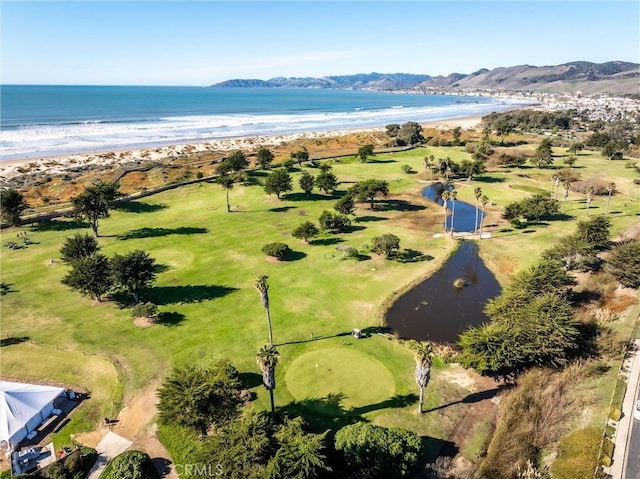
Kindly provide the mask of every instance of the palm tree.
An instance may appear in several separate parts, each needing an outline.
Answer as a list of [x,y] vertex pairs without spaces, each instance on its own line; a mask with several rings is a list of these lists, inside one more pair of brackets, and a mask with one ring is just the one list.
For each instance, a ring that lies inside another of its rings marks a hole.
[[451,224],[451,237],[455,236],[454,235],[454,221],[455,209],[455,205],[457,198],[457,191],[453,189],[450,193],[450,198],[452,202]]
[[558,175],[553,175],[552,178],[552,199],[557,199],[557,194],[559,186],[561,183],[561,177]]
[[427,341],[423,342],[411,341],[410,346],[414,353],[414,357],[416,362],[416,366],[414,376],[417,384],[420,389],[420,392],[418,408],[418,413],[423,413],[424,393],[424,388],[428,385],[430,378],[430,373],[433,356],[433,352],[431,343]]
[[615,190],[616,186],[615,183],[612,182],[607,185],[607,189],[608,195],[605,213],[605,215],[608,215],[610,200],[612,194]]
[[275,369],[278,362],[279,353],[275,347],[272,344],[261,347],[256,356],[256,360],[263,374],[263,383],[265,387],[269,392],[270,396],[271,410],[272,414],[275,413],[275,407],[273,390],[276,388],[275,373]]
[[441,197],[443,201],[444,219],[444,232],[446,235],[447,229],[447,204],[449,197],[450,199],[450,193],[446,186],[445,189],[441,194]]
[[222,186],[226,193],[226,204],[227,212],[231,212],[230,208],[229,197],[229,191],[233,188],[235,181],[233,177],[228,175],[224,175],[216,181]]
[[482,235],[482,231],[483,223],[485,208],[489,201],[488,197],[486,195],[482,195],[480,199],[480,202],[482,206],[482,212],[483,214],[481,219],[480,220],[480,235]]
[[566,180],[563,183],[563,200],[564,198],[563,205],[563,213],[567,212],[566,211],[566,202],[569,194],[570,186],[570,181]]
[[262,304],[265,309],[266,313],[268,328],[269,340],[269,344],[273,344],[272,331],[271,323],[269,306],[268,285],[267,280],[268,276],[264,275],[260,275],[256,280],[255,286],[258,291],[260,295]]
[[586,197],[586,211],[587,217],[589,214],[589,208],[594,195],[595,189],[592,185],[587,188]]
[[482,191],[480,187],[475,187],[473,193],[474,197],[476,201],[475,222],[474,233],[477,233],[478,227],[479,204],[479,200],[482,195]]
[[[423,157],[423,161],[425,169],[425,178],[426,180],[426,176],[431,167],[431,162],[428,156]],[[433,171],[431,174],[431,178],[433,179]]]

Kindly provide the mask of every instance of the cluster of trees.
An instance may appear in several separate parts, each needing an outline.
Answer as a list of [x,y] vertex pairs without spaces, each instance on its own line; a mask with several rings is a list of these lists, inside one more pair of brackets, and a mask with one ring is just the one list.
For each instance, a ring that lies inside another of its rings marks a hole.
[[156,278],[155,265],[155,260],[142,250],[135,250],[123,255],[117,254],[110,258],[100,253],[100,247],[93,236],[79,233],[67,238],[60,251],[62,261],[70,265],[71,269],[63,279],[62,283],[83,294],[94,298],[99,302],[106,293],[113,291],[122,291],[130,294],[136,304],[139,300],[141,292],[152,285]]
[[[201,444],[189,459],[199,465],[202,476],[216,470],[231,478],[270,478],[293,477],[303,479],[316,477],[324,472],[339,469],[345,473],[374,478],[406,478],[416,466],[423,453],[422,441],[417,434],[400,428],[386,428],[362,422],[346,426],[338,430],[333,441],[328,440],[327,432],[319,434],[310,433],[302,417],[293,418],[242,409],[242,385],[238,371],[227,361],[218,360],[208,369],[189,366],[174,369],[158,389],[160,424],[181,427],[200,437]],[[264,382],[275,384],[274,368],[277,363],[277,353],[271,344],[258,351],[257,360],[262,370]],[[426,355],[416,352],[421,358],[421,385],[428,381],[431,354],[428,348]]]
[[576,115],[571,111],[547,111],[527,110],[526,109],[499,113],[494,112],[482,119],[484,126],[491,129],[496,130],[499,135],[503,136],[503,131],[508,130],[507,134],[515,130],[526,131],[537,130],[560,129],[565,130],[570,128],[572,123],[572,118]]
[[536,194],[521,200],[512,202],[506,205],[502,214],[503,218],[510,221],[513,226],[518,228],[524,226],[523,219],[527,222],[536,222],[545,219],[549,219],[558,213],[559,209],[559,202],[545,194]]
[[[242,394],[243,386],[237,369],[228,361],[218,360],[208,369],[189,366],[174,369],[158,390],[159,403],[158,407],[160,424],[184,427],[198,435],[203,440],[192,461],[203,466],[200,471],[204,476],[212,471],[221,471],[225,477],[236,478],[259,477],[293,477],[306,478],[315,477],[318,472],[328,469],[323,451],[326,434],[315,434],[307,432],[305,423],[301,418],[289,419],[248,411],[242,411],[241,407],[244,401]],[[257,358],[267,382],[275,383],[274,369],[277,362],[277,355],[273,346],[265,346],[259,351]]]
[[[610,246],[610,221],[605,215],[599,215],[579,223],[575,232],[542,253],[541,260],[535,265],[516,274],[510,283],[499,296],[488,302],[485,311],[491,321],[477,328],[472,328],[461,335],[459,344],[462,349],[461,361],[481,373],[496,377],[513,377],[534,366],[547,367],[561,367],[589,347],[580,324],[574,320],[570,291],[574,281],[568,271],[577,268],[597,269],[601,263],[596,254]],[[620,243],[612,248],[604,267],[623,284],[633,287],[640,287],[640,240]]]
[[561,367],[574,356],[579,349],[580,330],[572,315],[572,307],[567,296],[569,286],[573,284],[573,280],[564,269],[561,261],[543,260],[537,264],[517,274],[500,295],[489,302],[484,310],[491,321],[478,327],[471,328],[460,336],[459,344],[462,350],[460,361],[467,367],[472,367],[481,374],[496,377],[511,378],[534,366],[549,367]]
[[386,133],[391,139],[390,146],[395,146],[416,145],[424,142],[423,130],[420,124],[410,121],[401,125],[397,124],[392,124],[386,125]]
[[[338,183],[338,179],[335,174],[331,171],[331,165],[324,164],[320,166],[320,173],[315,177],[305,170],[299,178],[299,185],[302,190],[309,197],[315,187],[327,194],[332,193],[337,189]],[[291,176],[286,169],[276,169],[268,174],[264,187],[267,194],[276,194],[277,198],[280,199],[280,195],[293,190],[293,181]]]

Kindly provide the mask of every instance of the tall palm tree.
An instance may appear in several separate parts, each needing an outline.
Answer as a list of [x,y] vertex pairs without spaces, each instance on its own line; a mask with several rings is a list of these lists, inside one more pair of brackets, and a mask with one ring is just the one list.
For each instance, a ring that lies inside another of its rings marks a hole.
[[225,175],[220,177],[217,181],[222,187],[226,193],[226,204],[227,212],[230,212],[229,191],[233,188],[235,181],[234,177],[227,175]]
[[566,202],[569,194],[570,186],[571,183],[567,180],[566,179],[563,183],[563,213],[567,212],[566,211]]
[[423,342],[411,341],[410,346],[414,353],[416,365],[414,376],[417,384],[420,389],[420,393],[418,407],[418,413],[423,413],[424,393],[424,388],[428,385],[430,378],[430,373],[433,357],[433,352],[431,343],[427,341]]
[[586,197],[586,211],[587,217],[589,214],[589,208],[594,195],[595,189],[592,185],[587,188]]
[[444,191],[441,193],[441,197],[443,201],[444,219],[444,232],[446,235],[447,229],[447,204],[450,197],[450,193],[446,186]]
[[480,217],[480,232],[479,230],[480,235],[482,235],[483,221],[484,217],[485,207],[488,204],[489,200],[487,196],[486,195],[482,195],[480,199],[480,202],[482,206],[482,212],[483,214],[481,219]]
[[256,280],[255,286],[259,293],[263,307],[265,308],[267,320],[268,328],[269,340],[269,344],[273,344],[272,331],[269,306],[268,285],[267,280],[268,276],[264,275],[260,275]]
[[269,392],[270,396],[271,410],[272,414],[275,413],[275,407],[273,390],[276,388],[275,373],[275,369],[278,362],[279,354],[276,348],[272,344],[261,347],[256,356],[256,360],[263,374],[263,383],[265,387]]
[[482,195],[482,191],[480,187],[475,187],[473,193],[474,197],[476,201],[475,221],[474,226],[474,233],[477,233],[478,227],[479,206],[479,202],[480,198]]
[[[426,155],[423,159],[423,161],[425,169],[425,179],[426,181],[426,176],[429,171],[431,168],[431,161],[429,157],[427,156]],[[433,179],[433,173],[431,169],[431,179]]]
[[605,215],[608,215],[610,200],[612,194],[615,190],[616,186],[615,183],[612,182],[607,185],[607,189],[608,195],[605,213]]
[[553,175],[552,178],[552,199],[557,199],[557,194],[559,187],[561,183],[561,177],[558,175]]
[[450,193],[450,198],[452,202],[451,224],[451,237],[455,236],[454,235],[454,226],[455,206],[457,198],[457,191],[453,189]]

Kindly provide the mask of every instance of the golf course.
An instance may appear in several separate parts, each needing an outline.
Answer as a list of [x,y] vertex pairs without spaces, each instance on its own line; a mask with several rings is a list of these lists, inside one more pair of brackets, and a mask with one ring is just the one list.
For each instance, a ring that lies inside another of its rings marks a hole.
[[[412,351],[385,329],[385,311],[398,296],[438,270],[457,247],[457,240],[443,234],[443,209],[420,194],[432,179],[422,160],[430,155],[458,162],[471,156],[462,146],[427,146],[394,153],[376,153],[364,163],[354,156],[323,160],[340,181],[334,195],[315,190],[308,197],[297,184],[304,170],[315,176],[320,168],[306,163],[292,168],[293,190],[277,196],[265,194],[264,185],[268,170],[249,168],[246,180],[228,191],[231,212],[226,211],[226,191],[212,178],[113,206],[110,217],[100,220],[98,243],[106,257],[142,249],[156,261],[157,281],[140,296],[159,306],[158,320],[148,328],[134,324],[129,296],[116,295],[97,302],[60,283],[70,267],[60,260],[60,249],[68,236],[91,232],[87,225],[69,216],[7,229],[0,231],[2,282],[2,377],[68,386],[90,394],[54,436],[55,447],[72,446],[77,434],[95,431],[104,417],[115,417],[141,391],[160,384],[172,368],[190,365],[207,367],[220,358],[230,360],[255,398],[246,408],[269,410],[269,394],[263,387],[255,352],[268,342],[267,320],[254,282],[259,275],[267,275],[274,343],[281,357],[276,370],[275,406],[294,415],[302,415],[315,431],[334,430],[358,416],[377,425],[407,428],[425,437],[434,450],[444,446],[474,403],[461,401],[486,379],[436,357],[424,404],[427,414],[416,414],[418,391],[413,375],[415,364]],[[581,151],[572,170],[583,180],[615,182],[615,195],[594,196],[587,211],[584,193],[569,191],[561,218],[515,229],[500,217],[505,204],[541,192],[550,194],[555,176],[568,153],[564,148],[553,148],[555,165],[493,168],[468,180],[464,175],[451,179],[459,200],[475,205],[474,188],[480,187],[489,200],[483,227],[489,237],[478,240],[480,256],[503,286],[514,273],[534,263],[544,249],[573,232],[579,220],[608,211],[613,237],[640,220],[640,191],[625,161],[610,161],[594,151]],[[373,210],[368,203],[359,203],[347,229],[339,233],[324,232],[308,242],[292,237],[292,231],[306,220],[316,224],[323,211],[332,211],[337,200],[356,182],[375,178],[389,182],[389,195],[375,197]],[[469,443],[462,452],[471,460],[491,432],[487,422],[479,418],[467,433]],[[400,250],[390,258],[372,252],[373,239],[389,233],[400,238]],[[293,252],[284,260],[276,260],[260,251],[266,243],[285,242]],[[605,411],[615,375],[612,371],[602,392],[602,402],[594,401],[594,415]],[[25,232],[32,243],[14,250],[3,247]],[[534,151],[540,138],[524,137],[529,143],[517,148]],[[355,327],[364,333],[360,340],[350,334]],[[346,255],[348,246],[358,251],[357,258]]]

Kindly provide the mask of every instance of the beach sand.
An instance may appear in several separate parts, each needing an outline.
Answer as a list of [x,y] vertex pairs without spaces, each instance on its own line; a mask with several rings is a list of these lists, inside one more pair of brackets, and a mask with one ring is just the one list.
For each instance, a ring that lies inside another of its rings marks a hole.
[[[260,147],[271,147],[299,140],[303,140],[338,137],[350,134],[377,132],[385,131],[384,127],[310,132],[265,136],[244,137],[220,139],[185,145],[174,145],[155,147],[86,153],[38,158],[6,160],[0,162],[0,181],[6,181],[26,173],[34,173],[52,175],[63,173],[66,169],[81,167],[116,167],[121,164],[139,161],[157,161],[167,158],[206,151],[217,152],[224,152],[236,150],[253,151]],[[482,116],[474,116],[421,123],[422,127],[443,130],[452,129],[459,126],[464,130],[474,129],[478,127],[481,122]]]

